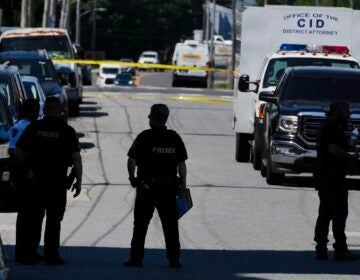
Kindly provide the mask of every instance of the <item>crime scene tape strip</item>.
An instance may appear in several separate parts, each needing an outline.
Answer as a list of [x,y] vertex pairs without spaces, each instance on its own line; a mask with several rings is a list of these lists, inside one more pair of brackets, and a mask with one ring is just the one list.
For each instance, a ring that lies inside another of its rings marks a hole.
[[123,66],[127,67],[148,68],[164,69],[173,70],[194,70],[212,72],[231,72],[231,70],[225,69],[212,68],[200,67],[182,66],[174,65],[156,64],[142,63],[136,63],[124,62],[109,60],[91,60],[60,58],[53,58],[51,59],[55,62],[74,63],[84,64],[97,65],[105,64]]

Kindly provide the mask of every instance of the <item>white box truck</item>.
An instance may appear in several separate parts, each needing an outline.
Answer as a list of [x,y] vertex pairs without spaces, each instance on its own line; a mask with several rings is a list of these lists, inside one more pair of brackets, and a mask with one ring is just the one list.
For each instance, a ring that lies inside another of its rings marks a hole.
[[330,66],[337,66],[355,68],[359,67],[357,60],[360,56],[360,11],[353,10],[348,8],[339,8],[299,6],[269,6],[262,7],[245,7],[237,19],[237,46],[241,46],[236,53],[236,64],[234,76],[234,84],[233,127],[236,133],[236,140],[235,159],[239,162],[247,162],[251,158],[255,169],[261,169],[263,140],[264,135],[261,131],[263,118],[264,102],[258,100],[258,93],[262,91],[273,91],[285,68],[291,66],[315,65]]

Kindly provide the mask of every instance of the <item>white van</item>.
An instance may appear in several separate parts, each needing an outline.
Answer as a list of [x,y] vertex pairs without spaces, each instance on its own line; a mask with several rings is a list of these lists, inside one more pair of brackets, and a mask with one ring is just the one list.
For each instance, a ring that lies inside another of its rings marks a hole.
[[121,71],[121,66],[116,65],[112,64],[101,64],[99,68],[99,70],[97,80],[97,85],[100,86],[108,85],[112,85],[114,84],[114,80],[117,74],[119,74]]
[[[205,68],[210,66],[208,45],[200,43],[194,40],[185,40],[185,42],[176,44],[172,59],[172,64],[176,66],[197,67]],[[199,81],[205,87],[207,87],[207,72],[203,70],[192,69],[190,70],[175,70],[173,73],[172,87],[180,86],[184,84],[184,82],[195,81]]]

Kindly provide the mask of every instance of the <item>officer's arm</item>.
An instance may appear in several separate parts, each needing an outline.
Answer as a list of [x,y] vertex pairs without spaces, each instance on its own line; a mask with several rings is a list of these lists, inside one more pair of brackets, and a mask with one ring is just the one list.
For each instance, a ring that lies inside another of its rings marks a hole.
[[81,152],[76,152],[72,154],[72,157],[75,174],[76,182],[74,183],[72,188],[71,191],[74,191],[75,189],[75,192],[73,196],[75,197],[79,195],[81,191],[82,179],[82,159],[80,153]]
[[184,189],[186,188],[186,184],[187,168],[185,162],[186,161],[183,161],[178,164],[178,169],[180,180],[181,189],[185,190]]
[[136,160],[134,158],[130,157],[129,156],[127,163],[127,167],[129,175],[129,180],[132,186],[135,187],[136,187],[136,180],[135,176],[136,164]]

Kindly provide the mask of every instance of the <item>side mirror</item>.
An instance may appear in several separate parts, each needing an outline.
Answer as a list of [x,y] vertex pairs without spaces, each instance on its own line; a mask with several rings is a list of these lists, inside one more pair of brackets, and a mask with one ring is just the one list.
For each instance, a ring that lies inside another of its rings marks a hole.
[[249,76],[247,75],[241,75],[239,79],[238,86],[239,91],[245,92],[249,91]]
[[274,93],[270,91],[262,91],[264,92],[260,92],[259,96],[259,100],[262,101],[268,102],[271,103],[277,103],[279,99],[279,97],[278,96],[274,96]]

